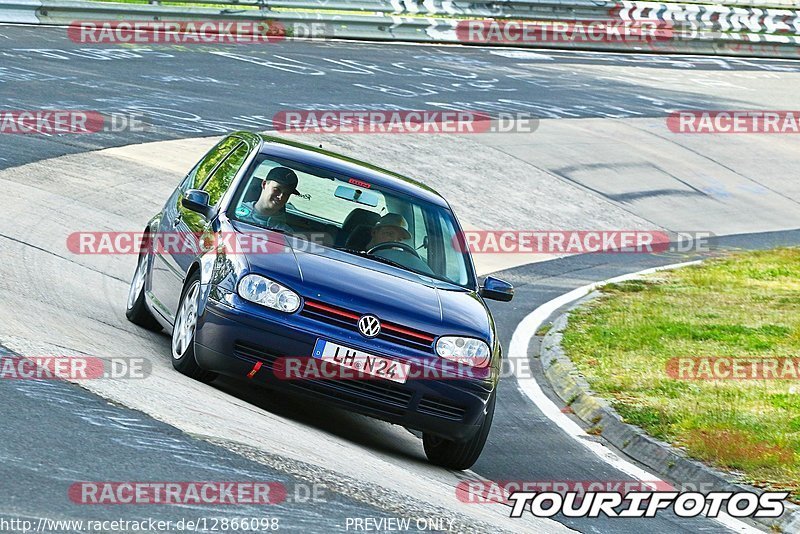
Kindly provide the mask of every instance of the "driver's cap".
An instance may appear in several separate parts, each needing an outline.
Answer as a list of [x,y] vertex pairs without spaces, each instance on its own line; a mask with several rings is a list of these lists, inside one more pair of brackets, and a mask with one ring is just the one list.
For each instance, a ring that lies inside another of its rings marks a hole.
[[290,194],[300,194],[296,188],[298,184],[298,177],[294,171],[285,167],[275,167],[269,171],[265,181],[274,181],[288,188]]
[[402,215],[395,213],[389,213],[380,218],[374,227],[377,228],[391,226],[399,228],[403,231],[404,235],[403,239],[410,239],[411,235],[408,230],[408,224],[406,220]]

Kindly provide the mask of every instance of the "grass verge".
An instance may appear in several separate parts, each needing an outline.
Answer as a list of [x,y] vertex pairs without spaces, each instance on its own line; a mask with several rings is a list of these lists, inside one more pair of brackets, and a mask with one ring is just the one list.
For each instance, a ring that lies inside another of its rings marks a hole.
[[[759,487],[790,491],[794,502],[800,501],[800,378],[780,359],[800,358],[800,248],[783,248],[767,251],[736,253],[697,266],[661,273],[639,280],[605,286],[602,296],[573,311],[562,341],[566,352],[597,394],[607,399],[627,422],[641,427],[654,436],[685,449],[690,456],[741,475],[743,480]],[[752,358],[783,362],[769,378],[751,378],[753,368],[743,367],[746,378],[717,379],[738,363]],[[702,361],[728,361],[714,373],[700,373]],[[675,373],[676,360],[695,362],[692,372]]]

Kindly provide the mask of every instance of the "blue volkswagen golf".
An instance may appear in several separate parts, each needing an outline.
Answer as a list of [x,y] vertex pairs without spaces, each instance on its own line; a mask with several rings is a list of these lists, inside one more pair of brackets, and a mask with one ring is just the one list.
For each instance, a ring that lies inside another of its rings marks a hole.
[[197,163],[145,229],[145,241],[130,288],[126,314],[132,322],[151,329],[172,331],[172,363],[179,372],[205,382],[222,374],[305,395],[421,432],[426,455],[432,463],[453,469],[467,469],[479,458],[491,426],[503,353],[485,299],[511,301],[514,288],[499,279],[487,277],[480,286],[458,222],[447,202],[431,188],[389,171],[317,148],[265,135],[238,131],[222,140]]

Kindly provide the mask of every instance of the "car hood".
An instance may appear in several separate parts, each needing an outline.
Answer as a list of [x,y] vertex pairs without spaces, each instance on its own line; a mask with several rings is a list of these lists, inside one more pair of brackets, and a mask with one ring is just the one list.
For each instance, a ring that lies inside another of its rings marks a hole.
[[269,242],[287,247],[276,253],[247,255],[251,270],[273,278],[298,292],[302,297],[341,307],[359,314],[371,313],[384,320],[437,335],[464,335],[492,341],[492,328],[488,310],[482,300],[475,292],[362,257],[326,247],[310,245],[308,242],[280,234],[269,233]]

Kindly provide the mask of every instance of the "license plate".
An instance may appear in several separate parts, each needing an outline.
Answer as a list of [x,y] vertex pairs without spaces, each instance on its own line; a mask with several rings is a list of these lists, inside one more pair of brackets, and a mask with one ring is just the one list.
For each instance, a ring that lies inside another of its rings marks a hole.
[[359,350],[346,347],[325,340],[317,339],[312,357],[356,371],[399,383],[405,383],[410,370],[410,365],[370,354]]

